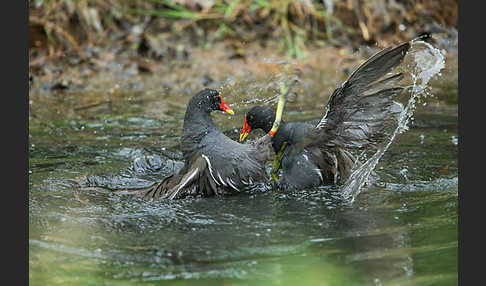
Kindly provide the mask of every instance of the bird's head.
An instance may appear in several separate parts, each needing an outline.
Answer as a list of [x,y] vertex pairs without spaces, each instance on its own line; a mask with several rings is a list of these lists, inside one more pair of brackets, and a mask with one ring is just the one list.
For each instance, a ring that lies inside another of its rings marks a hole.
[[244,141],[249,134],[252,130],[261,129],[266,133],[270,131],[275,120],[275,112],[270,108],[266,106],[255,106],[250,109],[246,114],[243,128],[240,134],[240,141]]

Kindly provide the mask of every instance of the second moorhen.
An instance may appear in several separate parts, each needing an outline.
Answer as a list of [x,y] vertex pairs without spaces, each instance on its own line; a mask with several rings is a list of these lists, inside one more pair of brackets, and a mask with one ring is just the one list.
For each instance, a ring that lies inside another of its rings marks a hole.
[[[403,77],[402,73],[384,76],[400,64],[410,47],[410,41],[393,48],[387,48],[375,54],[357,68],[341,86],[334,90],[329,100],[326,113],[316,126],[307,123],[289,122],[281,121],[279,128],[272,138],[273,149],[277,155],[271,175],[278,181],[280,186],[301,189],[310,188],[324,185],[344,183],[351,173],[355,164],[360,164],[349,151],[377,146],[386,136],[387,125],[397,120],[397,116],[402,109],[401,105],[392,100],[403,91],[403,87],[396,85]],[[267,106],[255,106],[247,112],[243,128],[240,135],[240,141],[244,140],[251,130],[262,129],[267,133],[271,130],[275,117],[275,112]],[[277,171],[282,167],[282,176],[278,180]]]
[[216,127],[210,115],[212,111],[224,111],[230,114],[234,114],[230,107],[224,102],[221,93],[213,89],[205,89],[194,95],[188,103],[185,114],[181,139],[181,150],[183,154],[184,166],[177,172],[169,175],[159,182],[142,191],[145,198],[157,198],[176,199],[191,195],[209,196],[226,194],[245,190],[254,187],[260,183],[266,182],[267,178],[264,166],[271,153],[271,140],[268,134],[256,140],[254,144],[241,144],[229,138]]

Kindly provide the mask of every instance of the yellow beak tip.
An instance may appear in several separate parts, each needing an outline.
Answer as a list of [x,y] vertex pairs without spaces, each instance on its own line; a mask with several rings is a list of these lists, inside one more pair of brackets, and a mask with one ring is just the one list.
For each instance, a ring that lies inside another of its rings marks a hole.
[[230,109],[226,109],[228,110],[225,110],[228,114],[233,115],[234,115],[234,111]]
[[239,138],[240,142],[243,142],[248,135],[250,133],[244,132],[246,133],[240,134],[240,140]]

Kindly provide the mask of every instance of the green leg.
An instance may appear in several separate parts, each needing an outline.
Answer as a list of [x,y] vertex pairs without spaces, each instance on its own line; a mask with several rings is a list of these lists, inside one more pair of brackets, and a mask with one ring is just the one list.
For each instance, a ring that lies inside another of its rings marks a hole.
[[275,120],[271,129],[269,133],[272,137],[276,133],[279,127],[281,120],[283,112],[287,97],[287,92],[288,90],[285,84],[281,84],[281,92],[278,99],[277,108],[275,118]]
[[[277,108],[276,113],[276,117],[271,130],[269,132],[270,135],[273,136],[275,135],[279,127],[282,117],[283,112],[287,99],[287,97],[291,89],[296,82],[296,80],[294,80],[289,84],[281,82],[280,89],[280,94],[278,100]],[[277,153],[272,165],[271,175],[274,181],[278,181],[278,173],[281,167],[281,162],[284,155],[284,151],[287,145],[287,142],[284,142],[278,153]]]
[[281,162],[283,158],[284,154],[284,151],[287,145],[287,142],[284,142],[284,143],[279,151],[276,155],[272,165],[271,175],[274,180],[274,181],[278,181],[278,173],[281,167]]

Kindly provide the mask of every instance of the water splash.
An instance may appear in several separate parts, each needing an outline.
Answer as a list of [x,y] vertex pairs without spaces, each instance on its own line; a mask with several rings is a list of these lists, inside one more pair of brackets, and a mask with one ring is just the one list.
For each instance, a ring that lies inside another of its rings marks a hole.
[[429,81],[436,75],[440,76],[440,72],[445,66],[445,61],[444,52],[423,41],[414,41],[407,56],[404,61],[405,68],[405,72],[409,74],[411,78],[412,84],[407,88],[410,92],[410,99],[405,107],[401,106],[402,110],[398,118],[397,126],[385,144],[379,147],[377,151],[368,160],[355,170],[343,186],[342,193],[345,198],[353,202],[360,192],[362,188],[369,180],[370,175],[383,155],[392,143],[397,135],[408,130],[408,123],[413,117],[416,103],[421,97],[426,98],[429,94],[427,89]]

